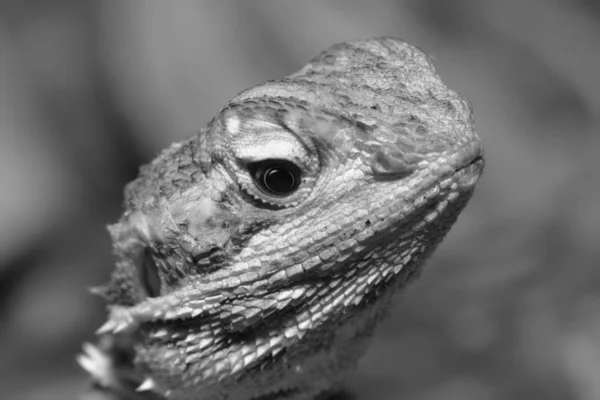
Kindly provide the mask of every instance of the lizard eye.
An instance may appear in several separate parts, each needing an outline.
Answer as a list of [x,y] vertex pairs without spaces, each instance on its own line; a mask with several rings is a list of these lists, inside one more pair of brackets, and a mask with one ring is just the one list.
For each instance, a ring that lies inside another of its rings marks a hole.
[[293,163],[286,160],[272,159],[257,162],[249,163],[248,168],[254,182],[259,189],[269,195],[279,197],[284,197],[293,193],[299,186],[302,174],[300,168]]
[[[310,126],[306,127],[301,124],[302,113],[298,112],[291,112],[280,103],[258,105],[252,100],[245,104],[235,104],[223,110],[215,129],[220,128],[220,133],[215,138],[213,159],[223,166],[225,173],[229,174],[238,188],[245,201],[260,209],[281,210],[298,206],[311,194],[320,175],[321,163],[319,149],[311,134]],[[315,117],[311,113],[306,119]]]

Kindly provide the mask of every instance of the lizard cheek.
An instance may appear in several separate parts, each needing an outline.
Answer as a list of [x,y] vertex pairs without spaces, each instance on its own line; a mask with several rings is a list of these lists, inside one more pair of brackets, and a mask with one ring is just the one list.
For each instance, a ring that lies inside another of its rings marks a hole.
[[156,297],[160,295],[161,287],[161,282],[160,277],[158,273],[158,268],[154,259],[152,256],[150,251],[147,248],[143,253],[143,254],[139,268],[140,277],[140,281],[142,285],[145,290],[148,297]]

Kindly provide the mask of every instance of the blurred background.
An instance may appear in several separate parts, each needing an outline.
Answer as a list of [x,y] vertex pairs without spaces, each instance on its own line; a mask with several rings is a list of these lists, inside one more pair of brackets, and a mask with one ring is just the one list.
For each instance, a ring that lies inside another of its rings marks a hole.
[[0,398],[10,400],[75,399],[86,386],[86,377],[73,360],[83,341],[93,340],[93,332],[103,321],[104,305],[85,288],[106,282],[113,266],[106,226],[119,218],[123,185],[135,177],[139,165],[150,160],[160,149],[201,129],[228,99],[247,87],[290,74],[332,43],[383,35],[396,36],[431,53],[444,82],[473,101],[477,128],[487,150],[487,168],[471,203],[427,266],[420,280],[403,295],[379,330],[370,351],[347,386],[353,399],[470,400],[532,399],[600,399],[600,178],[600,2],[595,0],[375,1],[140,1],[24,0],[0,2]]

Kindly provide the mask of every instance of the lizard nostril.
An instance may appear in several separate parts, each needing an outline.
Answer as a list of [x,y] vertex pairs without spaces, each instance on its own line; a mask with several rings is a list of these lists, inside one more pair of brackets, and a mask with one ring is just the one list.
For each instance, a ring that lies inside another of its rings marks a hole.
[[140,274],[140,280],[149,298],[150,297],[156,297],[160,295],[161,287],[161,282],[156,263],[149,249],[145,249],[143,253],[142,260],[139,270]]

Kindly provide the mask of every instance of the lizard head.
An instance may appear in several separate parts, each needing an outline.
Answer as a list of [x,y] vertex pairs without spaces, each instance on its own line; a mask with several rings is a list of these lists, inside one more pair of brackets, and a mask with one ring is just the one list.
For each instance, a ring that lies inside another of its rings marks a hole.
[[138,377],[150,378],[144,387],[178,399],[190,390],[249,398],[283,390],[322,390],[352,367],[362,352],[364,342],[392,292],[408,282],[444,236],[469,198],[483,167],[482,148],[474,129],[469,102],[443,85],[425,53],[395,39],[386,38],[335,45],[292,76],[244,91],[230,101],[198,136],[167,149],[126,188],[126,210],[121,220],[110,228],[118,264],[104,293],[110,304],[110,317],[102,331],[109,336],[125,335],[132,342],[130,362]]

